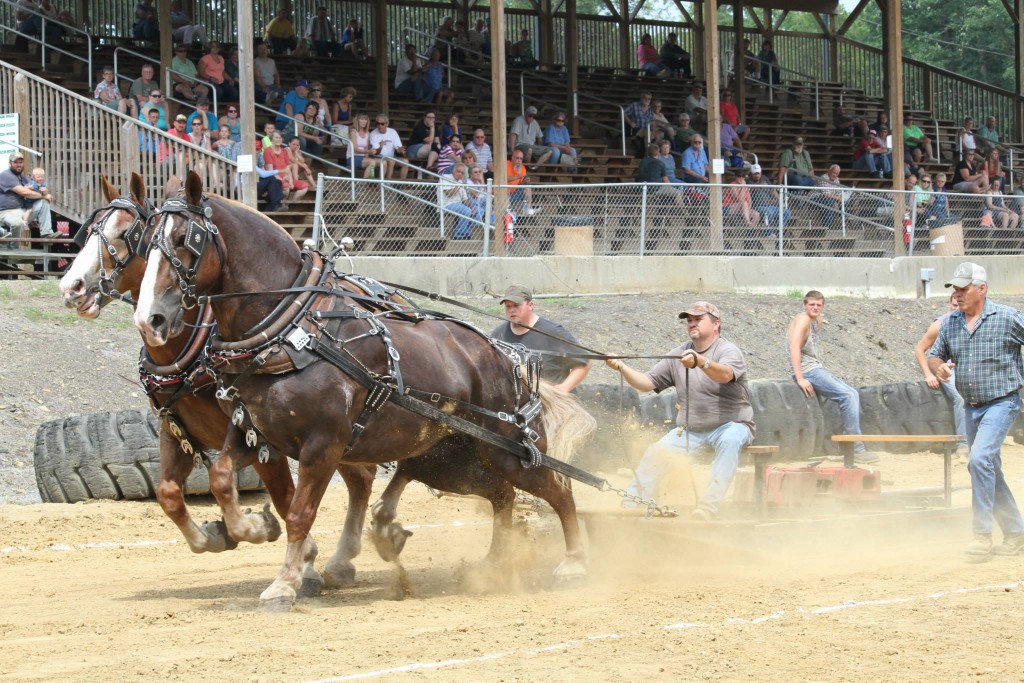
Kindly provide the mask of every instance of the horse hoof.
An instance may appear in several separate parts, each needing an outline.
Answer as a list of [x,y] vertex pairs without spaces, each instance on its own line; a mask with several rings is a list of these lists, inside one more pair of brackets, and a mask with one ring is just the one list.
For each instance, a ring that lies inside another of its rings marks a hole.
[[282,530],[279,522],[270,509],[269,503],[265,503],[261,516],[263,517],[267,533],[267,541],[272,542],[277,540],[282,535]]
[[239,543],[231,537],[223,521],[219,520],[218,521],[206,522],[201,526],[201,530],[206,538],[207,542],[205,550],[211,552],[219,552],[236,549]]
[[587,575],[586,567],[582,561],[574,559],[564,559],[554,571],[554,577],[558,582],[563,584],[575,582],[581,582],[586,579]]
[[324,580],[317,577],[318,578],[303,578],[301,585],[297,593],[297,597],[307,598],[318,597],[321,593],[324,586]]
[[334,568],[329,565],[324,569],[323,575],[327,588],[347,588],[355,585],[356,568],[351,565]]
[[395,562],[400,555],[409,536],[413,535],[413,532],[406,530],[397,522],[393,522],[386,525],[381,532],[375,532],[372,536],[375,546],[381,558],[386,561]]
[[261,599],[259,605],[259,611],[267,613],[285,613],[291,610],[294,600],[284,596],[268,599]]

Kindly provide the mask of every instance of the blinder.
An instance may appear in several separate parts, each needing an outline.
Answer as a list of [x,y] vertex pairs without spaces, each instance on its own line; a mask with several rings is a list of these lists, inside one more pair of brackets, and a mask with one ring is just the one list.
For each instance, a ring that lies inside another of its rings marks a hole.
[[[166,235],[161,231],[157,231],[152,242],[168,260],[175,272],[178,279],[178,285],[182,292],[182,305],[187,310],[195,307],[198,303],[195,288],[194,278],[200,267],[208,245],[212,241],[216,249],[220,252],[220,246],[216,240],[219,230],[212,221],[213,208],[207,204],[205,195],[202,205],[192,205],[180,197],[166,200],[160,210],[160,214],[180,214],[188,221],[182,246],[193,256],[191,267],[186,267],[168,242]],[[195,219],[197,215],[202,222]]]
[[[149,245],[143,244],[147,227],[154,214],[150,205],[144,206],[133,199],[125,197],[119,197],[110,201],[107,206],[95,210],[77,232],[74,241],[80,248],[84,247],[90,235],[95,234],[98,240],[98,258],[100,274],[98,287],[103,295],[133,303],[127,295],[123,295],[113,287],[114,280],[133,258],[140,256],[144,257]],[[116,248],[103,232],[102,227],[111,214],[118,210],[125,210],[132,214],[133,222],[122,236],[127,253],[123,259],[118,257]],[[108,274],[104,266],[103,251],[107,253],[115,265]]]

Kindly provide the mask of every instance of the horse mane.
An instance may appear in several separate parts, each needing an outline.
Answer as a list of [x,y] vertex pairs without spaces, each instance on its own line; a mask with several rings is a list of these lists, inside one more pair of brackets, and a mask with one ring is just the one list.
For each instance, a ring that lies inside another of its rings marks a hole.
[[547,442],[547,455],[570,464],[575,456],[577,446],[587,437],[596,430],[596,420],[583,407],[575,395],[561,391],[545,380],[540,380],[539,387],[542,410],[540,414]]

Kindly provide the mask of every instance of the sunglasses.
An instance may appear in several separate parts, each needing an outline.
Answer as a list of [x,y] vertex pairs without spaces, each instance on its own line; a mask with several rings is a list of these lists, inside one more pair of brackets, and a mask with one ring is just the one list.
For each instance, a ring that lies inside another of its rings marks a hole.
[[229,109],[228,108],[227,113],[236,113],[239,111],[236,109]]
[[150,97],[157,98],[163,97],[162,96],[162,94],[160,93],[150,93]]
[[555,119],[555,122],[558,123],[564,123],[566,119],[562,118],[558,118],[560,119]]
[[381,126],[387,126],[387,122],[377,122],[376,125]]
[[322,92],[322,89],[318,88],[315,88],[311,89],[311,92]]

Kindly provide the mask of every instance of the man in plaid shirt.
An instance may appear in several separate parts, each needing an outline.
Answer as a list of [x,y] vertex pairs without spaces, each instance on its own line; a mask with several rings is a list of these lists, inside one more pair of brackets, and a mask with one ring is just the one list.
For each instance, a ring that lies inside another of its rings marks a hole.
[[[928,366],[940,381],[947,381],[955,368],[955,385],[965,402],[966,434],[971,453],[968,468],[972,476],[973,540],[966,551],[980,561],[988,558],[991,554],[1014,555],[1024,550],[1024,522],[1001,469],[1001,445],[1021,409],[1020,387],[1024,384],[1022,369],[1021,346],[1024,342],[1024,314],[1011,307],[992,303],[987,298],[987,274],[984,268],[974,263],[960,263],[946,287],[954,287],[953,298],[958,307],[941,325],[937,339],[928,354]],[[997,521],[1003,533],[1003,544],[992,547],[993,520]]]

